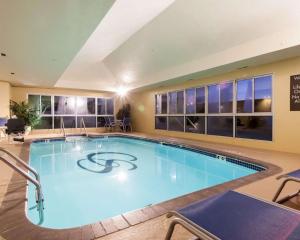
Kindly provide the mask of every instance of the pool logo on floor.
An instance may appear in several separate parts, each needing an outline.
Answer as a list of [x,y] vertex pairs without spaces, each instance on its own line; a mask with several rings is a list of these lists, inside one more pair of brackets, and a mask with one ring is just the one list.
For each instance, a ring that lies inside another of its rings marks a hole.
[[121,164],[124,164],[129,166],[128,170],[133,170],[137,169],[137,165],[132,162],[137,160],[137,157],[134,156],[126,153],[116,152],[100,152],[96,153],[92,153],[88,154],[86,159],[81,159],[77,161],[77,165],[81,168],[88,171],[96,173],[107,173],[111,172],[114,168],[117,168],[121,166]]

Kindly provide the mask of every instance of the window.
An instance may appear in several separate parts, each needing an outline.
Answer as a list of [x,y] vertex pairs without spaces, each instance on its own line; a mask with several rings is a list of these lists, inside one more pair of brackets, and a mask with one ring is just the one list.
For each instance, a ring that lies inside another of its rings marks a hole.
[[266,76],[254,77],[255,78],[241,80],[237,81],[237,115],[235,119],[235,133],[236,137],[243,138],[256,139],[263,140],[267,140],[271,141],[273,136],[272,129],[272,110],[271,106],[272,102],[272,78],[271,74]]
[[205,111],[205,87],[200,87],[202,88],[196,88],[196,113],[203,113],[204,115]]
[[156,114],[167,114],[167,94],[159,94],[155,96],[156,106],[155,104],[156,108]]
[[187,89],[186,92],[186,113],[189,114],[194,114],[196,111],[196,89],[194,88],[190,88],[192,89]]
[[251,113],[253,110],[253,106],[252,108],[253,102],[253,83],[252,79],[244,79],[246,80],[241,80],[237,81],[237,97],[236,95],[237,101],[237,113]]
[[50,115],[50,117],[41,117],[41,119],[40,123],[36,126],[35,125],[34,129],[52,129],[53,127],[53,119]]
[[233,82],[228,82],[230,83],[224,83],[220,84],[220,113],[232,113],[233,97]]
[[77,97],[77,114],[82,115],[94,115],[95,113],[95,98],[79,97]]
[[[272,127],[273,118],[272,109],[272,75],[265,75],[216,84],[210,85],[203,87],[198,87],[164,93],[155,95],[155,128],[172,131],[181,131],[201,134],[216,135],[232,137],[265,140],[272,140],[273,136]],[[168,104],[168,112],[167,110],[166,101]]]
[[61,118],[64,122],[65,128],[81,128],[81,121],[83,118],[86,128],[102,127],[106,126],[104,122],[98,118],[103,115],[103,116],[114,118],[114,98],[102,98],[74,96],[61,96],[41,95],[30,94],[28,97],[28,102],[33,108],[38,110],[41,116],[41,121],[39,125],[34,127],[37,129],[46,129],[61,128]]
[[114,101],[111,97],[111,99],[102,98],[98,98],[97,101],[97,115],[113,115],[114,113]]
[[104,127],[108,125],[110,121],[114,121],[114,117],[113,116],[99,117],[98,115],[97,120],[97,127]]
[[184,91],[179,91],[177,92],[170,92],[169,95],[169,114],[183,114],[184,96]]
[[106,114],[109,115],[113,115],[114,113],[114,103],[113,99],[107,99],[106,102]]
[[167,117],[161,117],[157,116],[159,117],[155,117],[155,129],[167,130]]
[[71,96],[72,97],[58,96],[54,96],[54,114],[57,115],[71,115],[75,114],[75,97]]
[[78,117],[77,118],[77,126],[78,128],[82,128],[83,127],[81,122],[83,118],[86,129],[87,128],[96,128],[96,117],[92,116],[80,116]]
[[231,116],[208,116],[207,119],[207,134],[212,135],[228,136],[232,137],[233,135],[233,117]]
[[60,117],[56,116],[58,117],[54,117],[54,128],[57,129],[61,128],[61,119],[63,119],[64,123],[64,127],[67,128],[76,128],[76,120],[75,116],[68,116]]
[[105,127],[106,122],[105,117],[97,117],[97,127]]
[[201,88],[191,88],[186,90],[185,93],[186,110],[186,114],[190,114],[205,113],[205,88],[203,87]]
[[106,109],[105,104],[106,106],[106,100],[103,98],[98,98],[97,101],[97,111],[98,115],[105,115],[106,113]]
[[184,131],[184,117],[182,116],[169,116],[168,119],[168,130],[173,131]]
[[40,95],[29,95],[28,98],[28,103],[32,109],[37,110],[35,111],[40,111]]
[[260,77],[254,78],[254,99],[255,97],[254,104],[254,108],[255,112],[271,112],[271,107],[272,87],[272,77],[270,76],[262,76],[264,77]]
[[236,117],[236,137],[243,138],[258,139],[263,140],[267,140],[271,141],[272,139],[272,116],[240,116]]
[[208,113],[219,113],[219,105],[220,101],[219,96],[219,85],[210,85],[212,86],[208,86]]
[[199,133],[204,134],[205,132],[205,117],[203,116],[186,116],[185,119],[185,130],[186,132]]
[[208,113],[232,113],[233,107],[232,109],[233,101],[233,82],[228,82],[230,83],[223,83],[215,85],[212,85],[208,86]]

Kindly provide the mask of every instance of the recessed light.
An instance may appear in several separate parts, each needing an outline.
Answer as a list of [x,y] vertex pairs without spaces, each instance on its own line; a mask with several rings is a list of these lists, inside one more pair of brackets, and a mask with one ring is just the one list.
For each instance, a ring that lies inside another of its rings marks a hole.
[[244,66],[237,69],[240,69],[238,70],[248,68],[248,66]]
[[7,55],[5,53],[1,53],[1,56],[5,57]]

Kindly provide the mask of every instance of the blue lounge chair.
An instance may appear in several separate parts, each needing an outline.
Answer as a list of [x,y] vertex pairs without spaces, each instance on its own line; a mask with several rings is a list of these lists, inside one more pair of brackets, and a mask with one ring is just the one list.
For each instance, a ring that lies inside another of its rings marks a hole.
[[281,240],[285,239],[294,240],[300,240],[300,212],[289,209],[281,205],[272,202],[268,202],[261,200],[242,194],[233,191],[229,191],[201,201],[196,202],[175,212],[168,213],[168,217],[175,216],[171,223],[165,238],[167,240],[171,239],[175,226],[178,224],[185,228],[196,236],[201,239],[205,239],[240,240]]
[[291,181],[300,183],[300,169],[293,171],[289,173],[282,175],[276,178],[278,179],[285,178],[285,179],[280,186],[274,196],[273,201],[273,202],[282,203],[296,196],[300,193],[300,190],[299,190],[295,193],[282,198],[278,200],[278,198],[283,189],[286,185],[287,183]]

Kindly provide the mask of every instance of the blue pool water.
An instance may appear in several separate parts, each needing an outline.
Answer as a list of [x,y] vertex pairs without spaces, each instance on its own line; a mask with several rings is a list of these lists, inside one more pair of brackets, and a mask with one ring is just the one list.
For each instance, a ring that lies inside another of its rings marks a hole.
[[[45,202],[43,227],[60,229],[79,226],[95,222],[127,212],[170,199],[251,174],[257,171],[252,169],[197,152],[157,143],[130,138],[120,137],[111,137],[107,138],[90,138],[80,139],[68,142],[58,141],[32,143],[30,150],[30,165],[40,173]],[[34,186],[30,185],[28,192],[27,216],[36,225],[39,221],[39,216],[35,206]]]

